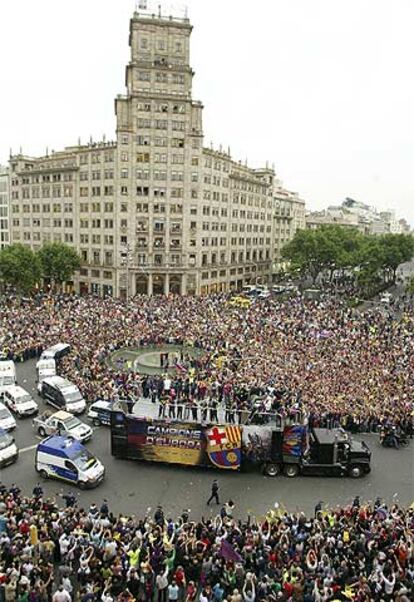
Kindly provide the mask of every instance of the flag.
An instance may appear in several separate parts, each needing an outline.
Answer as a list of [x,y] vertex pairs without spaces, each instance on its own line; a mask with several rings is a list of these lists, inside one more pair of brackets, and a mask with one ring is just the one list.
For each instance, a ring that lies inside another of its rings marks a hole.
[[242,558],[240,555],[227,540],[223,539],[221,542],[221,546],[219,554],[227,561],[242,562]]

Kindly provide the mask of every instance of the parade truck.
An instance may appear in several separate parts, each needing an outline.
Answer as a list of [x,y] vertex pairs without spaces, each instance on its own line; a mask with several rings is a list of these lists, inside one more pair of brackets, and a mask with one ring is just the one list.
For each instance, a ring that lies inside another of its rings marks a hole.
[[121,409],[121,404],[115,404],[111,414],[111,454],[118,458],[218,468],[232,471],[260,469],[267,476],[274,477],[281,473],[291,478],[300,474],[360,477],[370,472],[371,452],[365,443],[353,440],[343,429],[311,429],[305,421],[296,422],[276,414],[267,424],[210,424],[179,420],[155,419],[137,416]]

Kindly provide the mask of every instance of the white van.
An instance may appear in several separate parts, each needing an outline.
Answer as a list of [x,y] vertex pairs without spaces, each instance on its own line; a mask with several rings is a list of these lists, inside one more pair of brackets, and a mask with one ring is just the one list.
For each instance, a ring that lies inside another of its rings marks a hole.
[[70,352],[71,348],[69,344],[59,343],[43,351],[40,358],[41,360],[48,359],[53,359],[57,361],[64,357]]
[[15,419],[8,408],[3,404],[5,403],[0,402],[0,429],[4,429],[6,431],[12,430],[16,427],[16,423]]
[[56,375],[56,363],[55,359],[41,359],[36,363],[38,385],[36,386],[39,392],[41,388],[41,382],[46,378],[51,377]]
[[36,450],[35,463],[35,469],[43,479],[54,478],[63,480],[77,485],[82,489],[91,488],[96,486],[103,480],[105,473],[105,469],[102,463],[94,456],[89,451],[89,450],[78,441],[70,437],[54,435],[45,439],[39,443]]
[[9,409],[20,417],[23,417],[37,414],[38,410],[38,405],[27,391],[20,386],[16,385],[6,387],[1,391],[0,395]]
[[16,376],[16,370],[14,362],[11,360],[2,360],[0,363],[0,388],[5,386],[12,385],[16,384],[17,381]]
[[43,379],[39,391],[40,395],[51,405],[59,410],[64,410],[73,414],[79,414],[85,411],[86,407],[86,403],[81,394],[77,386],[68,380],[58,376],[54,376]]
[[13,437],[3,429],[0,429],[0,467],[2,468],[16,461],[19,453]]

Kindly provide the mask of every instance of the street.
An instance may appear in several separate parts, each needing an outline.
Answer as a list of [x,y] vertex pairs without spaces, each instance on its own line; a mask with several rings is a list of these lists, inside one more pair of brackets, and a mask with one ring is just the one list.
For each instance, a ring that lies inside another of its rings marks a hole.
[[[408,506],[414,499],[414,439],[409,447],[398,451],[380,447],[378,435],[366,435],[357,437],[365,440],[372,452],[372,472],[362,479],[338,478],[303,477],[292,479],[284,477],[268,478],[259,473],[229,473],[204,469],[142,463],[114,459],[110,453],[110,433],[108,427],[96,427],[91,441],[86,445],[106,466],[106,480],[96,489],[79,493],[79,505],[89,506],[95,500],[98,504],[106,497],[112,512],[141,515],[149,508],[153,509],[159,504],[163,505],[167,516],[175,517],[185,509],[191,509],[192,515],[197,518],[216,512],[216,508],[206,504],[213,478],[217,478],[220,486],[220,501],[234,500],[236,517],[245,517],[248,511],[257,516],[261,516],[277,502],[291,511],[313,512],[314,505],[321,500],[329,506],[348,504],[357,493],[364,500],[374,500],[378,495],[390,504],[394,499]],[[13,433],[21,453],[17,463],[1,470],[1,481],[7,485],[18,484],[26,494],[30,494],[35,484],[40,480],[34,468],[35,447],[39,440],[35,433],[30,419],[17,419],[18,427]],[[39,404],[41,412],[47,407],[37,394],[35,360],[17,365],[18,383],[31,393]],[[49,480],[42,483],[46,496],[53,496],[71,488],[64,482]],[[81,420],[89,421],[85,416],[80,416]]]

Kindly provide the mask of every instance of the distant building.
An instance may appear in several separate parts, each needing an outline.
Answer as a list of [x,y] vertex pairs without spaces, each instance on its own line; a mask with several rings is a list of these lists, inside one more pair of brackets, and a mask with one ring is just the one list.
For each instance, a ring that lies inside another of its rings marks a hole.
[[0,166],[0,249],[10,244],[9,223],[9,171],[7,167]]
[[284,189],[279,182],[275,184],[274,198],[273,247],[273,255],[274,267],[273,272],[277,273],[283,265],[281,253],[283,246],[292,240],[298,230],[305,229],[305,218],[306,214],[305,207],[305,201],[300,198],[297,193],[293,193]]
[[67,284],[67,289],[85,293],[126,297],[138,294],[199,294],[231,290],[250,282],[270,282],[282,245],[291,239],[297,229],[304,226],[304,202],[296,195],[284,190],[276,179],[273,168],[254,169],[232,159],[229,150],[205,148],[203,134],[203,104],[192,97],[193,71],[190,64],[190,36],[192,27],[187,17],[164,16],[145,11],[145,6],[142,11],[135,12],[130,22],[130,60],[126,68],[126,93],[115,98],[116,141],[81,144],[38,158],[15,155],[10,158],[11,202],[13,219],[11,226],[12,242],[20,242],[35,249],[49,241],[61,241],[73,246],[81,256],[82,266],[74,281]]
[[393,210],[379,212],[375,208],[356,200],[347,197],[340,206],[330,206],[326,209],[321,211],[309,212],[306,216],[306,229],[316,229],[324,225],[339,225],[343,227],[353,227],[366,234],[377,234],[409,232],[410,228],[406,220],[397,220]]

